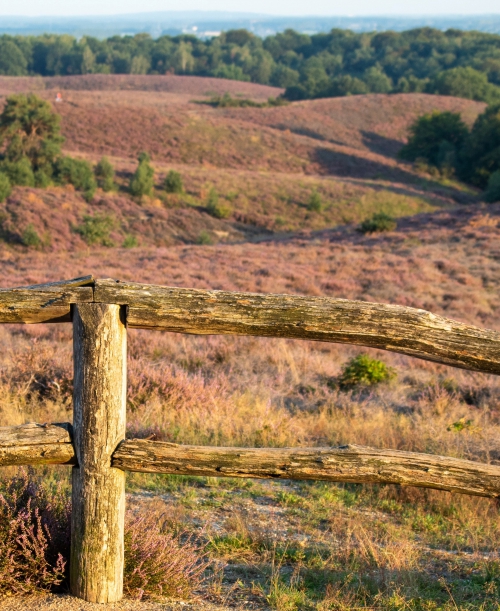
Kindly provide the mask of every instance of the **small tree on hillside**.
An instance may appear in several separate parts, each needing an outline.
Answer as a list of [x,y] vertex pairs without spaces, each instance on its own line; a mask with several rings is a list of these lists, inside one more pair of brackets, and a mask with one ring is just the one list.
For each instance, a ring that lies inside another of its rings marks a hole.
[[10,162],[16,163],[24,158],[28,159],[34,171],[43,170],[50,174],[52,164],[61,154],[60,146],[64,139],[60,134],[60,118],[52,109],[49,103],[33,94],[16,94],[8,97],[4,109],[0,116],[0,145],[3,149],[3,158]]
[[401,158],[409,161],[424,160],[429,164],[442,169],[456,166],[458,155],[468,135],[468,128],[462,120],[459,113],[445,112],[435,112],[431,114],[426,114],[418,118],[410,128],[410,135],[407,143],[401,150],[399,154]]
[[139,164],[130,182],[130,193],[135,196],[152,195],[154,184],[154,170],[150,163],[150,156],[144,152],[140,154],[138,160]]
[[164,186],[167,193],[183,193],[183,183],[181,175],[177,172],[173,170],[170,170],[165,179]]
[[102,188],[106,192],[113,190],[115,186],[114,180],[115,172],[113,166],[109,161],[107,157],[102,157],[98,164],[96,165],[95,170],[95,177],[96,177],[98,186]]

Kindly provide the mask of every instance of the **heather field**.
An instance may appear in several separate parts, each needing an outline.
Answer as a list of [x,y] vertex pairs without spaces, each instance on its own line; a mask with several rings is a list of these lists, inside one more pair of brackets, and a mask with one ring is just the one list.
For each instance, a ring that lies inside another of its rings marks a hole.
[[[482,327],[500,330],[500,204],[482,204],[477,193],[452,180],[425,174],[395,158],[411,119],[434,108],[460,110],[469,123],[484,106],[477,102],[421,95],[369,96],[295,103],[279,108],[215,108],[194,102],[226,91],[191,77],[185,81],[162,77],[69,77],[38,82],[39,92],[52,98],[54,87],[63,89],[62,120],[67,150],[93,161],[108,153],[117,171],[117,191],[98,192],[90,203],[71,188],[16,188],[0,209],[0,287],[11,287],[85,275],[175,286],[346,298],[414,306]],[[111,609],[334,611],[364,609],[390,611],[498,611],[500,595],[499,504],[491,500],[395,486],[283,482],[130,474],[127,480],[128,524],[137,531],[138,516],[152,516],[147,528],[160,527],[176,544],[203,559],[205,571],[181,596],[161,597],[155,587],[129,587],[127,600]],[[500,465],[500,385],[497,378],[361,347],[253,337],[197,336],[129,330],[128,435],[190,444],[258,446],[333,446],[347,443],[440,454]],[[72,364],[71,325],[0,326],[0,427],[28,422],[71,421]],[[347,362],[361,353],[383,362],[394,372],[385,383],[344,387],[339,382]],[[134,199],[124,191],[138,152],[148,145],[156,172],[155,197]],[[95,608],[67,597],[63,594],[0,598],[1,611]],[[89,215],[112,218],[105,244],[87,244],[80,229]],[[39,469],[34,475],[65,496],[69,490],[67,468]],[[358,224],[380,211],[395,217],[395,225],[385,232],[362,234]],[[169,169],[179,170],[185,183],[183,194],[167,194],[160,187]],[[242,82],[229,93],[264,101],[270,94],[261,87]],[[206,200],[213,187],[229,211],[224,219],[207,213]],[[0,79],[2,91],[34,87],[33,81]],[[314,211],[309,204],[312,192],[319,193],[322,205]],[[31,227],[39,238],[28,245],[27,228]],[[5,473],[2,491],[16,471]]]

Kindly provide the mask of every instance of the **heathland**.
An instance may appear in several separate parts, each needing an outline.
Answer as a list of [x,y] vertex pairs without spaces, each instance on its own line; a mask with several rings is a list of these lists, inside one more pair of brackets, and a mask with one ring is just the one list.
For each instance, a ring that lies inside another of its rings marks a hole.
[[[500,330],[500,204],[483,204],[480,192],[440,173],[397,159],[413,121],[432,110],[458,112],[469,127],[486,106],[482,102],[423,94],[367,95],[297,102],[277,107],[265,102],[281,90],[248,83],[191,77],[90,75],[49,79],[0,79],[1,95],[30,90],[51,101],[59,91],[63,100],[53,105],[61,116],[64,153],[96,164],[106,154],[116,171],[114,188],[86,198],[72,186],[16,187],[0,207],[0,258],[2,287],[56,280],[85,274],[175,286],[339,297],[414,306],[484,327]],[[191,608],[275,609],[282,611],[351,609],[497,611],[500,593],[499,508],[494,501],[439,492],[389,486],[327,485],[132,475],[128,478],[129,521],[149,510],[178,545],[190,537],[191,550],[209,561],[205,581],[195,580]],[[128,435],[207,445],[280,446],[357,444],[449,455],[500,465],[500,386],[496,378],[379,351],[310,342],[234,337],[195,337],[131,329],[129,336]],[[0,425],[71,420],[71,329],[69,325],[1,326],[0,331]],[[388,365],[386,381],[362,380],[347,387],[341,383],[346,364],[361,353]],[[150,153],[155,183],[151,195],[131,196],[127,187],[141,151]],[[62,468],[37,471],[48,487],[58,480],[67,491],[67,471]],[[41,598],[32,608],[73,608],[67,598]],[[175,193],[165,191],[165,178],[172,169],[180,174],[184,188]],[[100,238],[93,242],[84,228],[94,219],[108,219]],[[129,590],[132,596],[158,596],[157,583],[143,584]],[[237,107],[212,103],[225,95],[263,105]],[[0,599],[2,610],[30,608],[25,599]],[[362,222],[382,217],[390,221],[373,231],[360,231]]]

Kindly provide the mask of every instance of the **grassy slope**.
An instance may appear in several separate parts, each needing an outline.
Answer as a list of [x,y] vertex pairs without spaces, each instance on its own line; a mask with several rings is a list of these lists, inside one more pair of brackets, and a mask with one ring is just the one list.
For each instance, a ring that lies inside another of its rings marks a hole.
[[[403,216],[476,200],[476,195],[451,182],[418,175],[410,166],[399,163],[395,157],[410,123],[420,114],[434,109],[460,111],[469,123],[485,105],[467,100],[427,95],[376,95],[303,102],[277,108],[216,109],[193,103],[193,99],[205,100],[212,92],[262,98],[269,95],[270,89],[259,85],[193,77],[136,77],[91,75],[58,79],[0,79],[0,90],[39,88],[39,93],[52,100],[54,86],[71,86],[63,92],[64,103],[58,105],[68,152],[96,161],[102,153],[111,156],[118,173],[119,192],[113,195],[99,194],[88,206],[78,194],[57,188],[46,191],[17,188],[6,204],[0,207],[4,228],[12,240],[19,243],[26,226],[33,225],[49,251],[81,248],[84,242],[71,229],[81,224],[84,214],[111,214],[115,220],[114,244],[121,245],[124,235],[132,234],[143,246],[195,242],[203,235],[213,242],[247,239],[261,233],[282,233],[305,228],[314,229],[359,222],[378,211]],[[139,151],[150,151],[157,171],[157,198],[134,203],[126,194],[126,187]],[[213,185],[232,214],[227,221],[214,220],[204,212],[208,192]],[[182,172],[187,192],[181,196],[167,196],[160,190],[163,177],[172,167]],[[309,212],[307,206],[313,190],[318,190],[323,202],[321,212]]]

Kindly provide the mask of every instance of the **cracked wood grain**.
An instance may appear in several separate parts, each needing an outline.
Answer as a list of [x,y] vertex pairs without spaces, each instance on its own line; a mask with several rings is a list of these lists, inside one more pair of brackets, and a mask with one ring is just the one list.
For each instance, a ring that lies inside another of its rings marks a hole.
[[107,280],[95,280],[95,301],[118,303],[127,306],[127,323],[129,327],[145,328],[196,334],[231,334],[303,339],[353,344],[382,349],[461,368],[489,373],[500,374],[500,333],[471,326],[418,309],[401,306],[330,298],[229,292],[165,287]]
[[0,466],[30,465],[65,464],[74,464],[75,456],[71,436],[72,426],[68,423],[58,423],[45,425],[31,423],[12,427],[0,427]]
[[39,323],[70,322],[70,312],[71,304],[89,302],[93,301],[93,284],[93,275],[71,280],[9,289],[0,289],[0,323],[19,323],[30,324]]
[[134,439],[122,442],[113,455],[113,465],[128,471],[222,477],[310,480],[322,480],[336,482],[371,483],[386,483],[437,489],[470,495],[500,498],[500,466],[490,465],[468,460],[395,450],[376,449],[354,445],[326,448],[243,448],[190,446],[147,440]]
[[106,603],[120,600],[123,594],[125,488],[125,472],[111,466],[111,457],[118,444],[125,436],[126,408],[126,327],[120,305],[94,304],[76,304],[73,317],[74,341],[74,412],[73,431],[75,452],[78,466],[73,468],[72,481],[70,588],[72,594],[89,602]]
[[[203,476],[311,480],[363,483],[386,483],[433,488],[471,495],[500,498],[500,466],[441,456],[387,449],[377,449],[355,445],[320,448],[244,448],[188,446],[156,441],[132,439],[122,441],[111,455],[111,466],[126,471],[164,473]],[[0,427],[0,465],[21,464],[46,464],[42,453],[46,447],[51,453],[51,464],[76,464],[76,456],[70,438],[71,424],[42,425],[31,424],[18,427]]]

